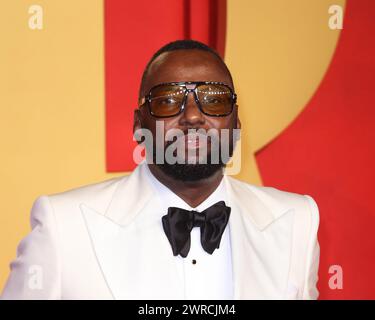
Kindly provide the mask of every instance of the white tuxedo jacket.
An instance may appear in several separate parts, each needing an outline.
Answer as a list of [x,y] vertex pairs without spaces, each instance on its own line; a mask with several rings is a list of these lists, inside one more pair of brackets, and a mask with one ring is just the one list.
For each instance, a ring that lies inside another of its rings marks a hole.
[[[17,257],[11,264],[11,272],[2,295],[2,299],[183,299],[183,289],[175,281],[178,277],[170,245],[164,232],[152,233],[147,232],[147,223],[140,219],[143,213],[154,210],[159,204],[151,187],[144,177],[144,162],[131,175],[116,178],[56,194],[37,198],[31,210],[32,232],[22,240],[18,247]],[[231,214],[229,221],[232,253],[234,299],[315,299],[319,295],[316,287],[319,258],[319,248],[317,237],[319,218],[318,207],[310,196],[290,193],[267,187],[259,187],[225,176]]]

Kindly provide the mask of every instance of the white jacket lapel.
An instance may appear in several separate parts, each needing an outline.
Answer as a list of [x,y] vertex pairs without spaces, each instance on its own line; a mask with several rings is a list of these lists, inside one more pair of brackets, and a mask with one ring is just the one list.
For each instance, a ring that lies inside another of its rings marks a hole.
[[242,183],[229,177],[226,177],[228,183],[226,183],[229,196],[229,205],[232,209],[232,213],[230,220],[231,239],[234,280],[235,299],[282,299],[287,291],[288,273],[290,261],[293,219],[294,210],[282,204],[277,202],[259,189]]
[[[149,232],[156,229],[153,225],[154,221],[147,222],[140,217],[130,224],[122,226],[82,204],[81,208],[84,215],[96,255],[105,279],[115,299],[177,299],[183,297],[183,288],[178,287],[175,279],[179,276],[175,258],[172,254],[162,229],[157,232]],[[142,210],[142,215],[148,215],[153,209],[157,208],[158,202],[152,201]]]

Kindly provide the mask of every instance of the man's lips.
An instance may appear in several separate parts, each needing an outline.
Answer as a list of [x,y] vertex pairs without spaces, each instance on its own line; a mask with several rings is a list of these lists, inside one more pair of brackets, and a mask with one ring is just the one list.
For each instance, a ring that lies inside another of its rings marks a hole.
[[179,137],[176,141],[178,147],[183,147],[182,144],[184,144],[185,151],[187,149],[198,149],[210,144],[210,139],[208,139],[207,135],[205,135],[197,133],[189,133]]
[[188,134],[184,136],[185,138],[185,149],[196,149],[204,147],[204,146],[209,144],[209,139],[207,139],[207,136],[199,134]]

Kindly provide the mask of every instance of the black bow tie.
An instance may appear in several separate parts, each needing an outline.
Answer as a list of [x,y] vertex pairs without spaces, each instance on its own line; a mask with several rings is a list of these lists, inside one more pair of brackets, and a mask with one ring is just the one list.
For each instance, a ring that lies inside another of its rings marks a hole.
[[175,207],[169,207],[167,215],[163,216],[162,219],[163,227],[166,235],[172,247],[173,253],[176,257],[179,253],[184,258],[187,256],[190,249],[190,233],[193,227],[200,227],[201,235],[201,243],[204,250],[210,254],[217,248],[219,248],[221,238],[225,228],[229,219],[231,208],[225,205],[225,201],[220,201],[201,212],[187,210]]

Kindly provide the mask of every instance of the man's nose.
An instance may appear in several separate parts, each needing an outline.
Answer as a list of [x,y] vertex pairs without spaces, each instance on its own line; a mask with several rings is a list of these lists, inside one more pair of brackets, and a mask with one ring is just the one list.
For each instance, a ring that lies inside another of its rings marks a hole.
[[195,126],[198,124],[200,125],[204,123],[205,119],[204,116],[200,110],[198,105],[196,101],[195,100],[195,96],[193,92],[189,92],[186,99],[185,104],[184,110],[180,119],[180,124],[183,125]]

